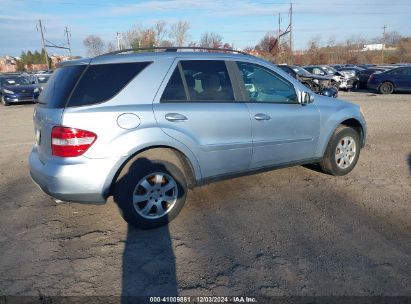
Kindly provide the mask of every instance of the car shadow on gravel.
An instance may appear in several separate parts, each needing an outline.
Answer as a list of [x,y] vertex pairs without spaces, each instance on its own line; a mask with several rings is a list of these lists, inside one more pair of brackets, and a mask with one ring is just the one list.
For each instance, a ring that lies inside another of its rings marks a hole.
[[123,255],[122,284],[122,303],[134,303],[138,302],[138,296],[177,296],[177,291],[176,270],[175,257],[169,232],[167,226],[151,230],[138,230],[129,225],[127,239]]
[[[123,254],[122,281],[122,303],[135,303],[140,301],[139,296],[177,296],[176,266],[173,248],[168,226],[163,226],[155,229],[147,230],[139,230],[129,225]],[[134,162],[128,169],[126,173],[121,175],[115,184],[122,189],[131,189],[140,178],[139,175],[142,169],[154,166],[161,172],[168,172],[167,168],[161,164],[152,162],[146,158],[139,158],[138,162]],[[128,208],[128,205],[117,203],[124,214],[131,214],[135,212],[134,208]],[[123,200],[127,198],[128,193],[121,193],[118,195]],[[129,204],[133,204],[131,199]]]

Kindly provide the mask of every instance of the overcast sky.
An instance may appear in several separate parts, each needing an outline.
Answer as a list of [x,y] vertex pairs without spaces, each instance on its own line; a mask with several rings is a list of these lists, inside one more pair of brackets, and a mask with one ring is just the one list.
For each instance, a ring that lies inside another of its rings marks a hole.
[[[134,25],[152,26],[157,19],[162,19],[170,23],[180,20],[189,21],[191,26],[189,33],[192,41],[198,41],[202,32],[216,32],[224,36],[224,42],[233,43],[237,49],[255,45],[266,32],[278,30],[278,13],[282,14],[282,30],[288,26],[289,1],[279,0],[263,0],[259,1],[243,0],[139,0],[108,1],[100,0],[0,0],[0,55],[20,55],[23,50],[41,50],[40,33],[36,29],[36,22],[41,19],[46,29],[45,35],[47,39],[56,44],[65,44],[64,29],[66,25],[71,32],[73,54],[84,56],[85,52],[82,42],[85,37],[91,34],[97,35],[106,41],[116,42],[116,32],[125,32]],[[411,36],[411,0],[347,0],[343,1],[327,0],[293,0],[294,49],[304,49],[311,38],[319,36],[324,45],[332,38],[337,42],[352,37],[371,38],[382,35],[383,25],[387,25],[387,31],[397,31],[404,36]],[[65,54],[64,50],[51,49],[50,53]]]

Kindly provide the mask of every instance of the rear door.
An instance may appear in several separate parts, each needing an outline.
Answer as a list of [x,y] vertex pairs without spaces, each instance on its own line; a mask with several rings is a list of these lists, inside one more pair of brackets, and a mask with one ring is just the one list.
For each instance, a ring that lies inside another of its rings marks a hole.
[[253,146],[253,152],[250,168],[254,169],[307,160],[313,158],[317,146],[320,127],[320,115],[315,103],[301,105],[303,104],[298,103],[296,91],[293,84],[269,68],[249,62],[237,62],[238,70],[241,76],[239,78],[245,90],[246,102],[249,109],[252,126]]
[[246,170],[249,166],[252,152],[251,125],[247,105],[235,101],[237,92],[233,88],[229,70],[224,60],[182,60],[177,59],[166,78],[153,105],[156,118],[159,125],[166,134],[184,144],[195,154],[199,162],[203,177],[208,177]]

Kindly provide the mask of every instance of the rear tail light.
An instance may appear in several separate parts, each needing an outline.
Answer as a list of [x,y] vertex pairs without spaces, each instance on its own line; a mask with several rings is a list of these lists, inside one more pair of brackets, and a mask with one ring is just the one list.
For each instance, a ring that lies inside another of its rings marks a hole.
[[96,140],[97,139],[97,135],[89,131],[72,128],[64,127],[53,127],[51,135],[51,145],[52,155],[63,157],[74,157],[82,155],[86,151],[87,151]]

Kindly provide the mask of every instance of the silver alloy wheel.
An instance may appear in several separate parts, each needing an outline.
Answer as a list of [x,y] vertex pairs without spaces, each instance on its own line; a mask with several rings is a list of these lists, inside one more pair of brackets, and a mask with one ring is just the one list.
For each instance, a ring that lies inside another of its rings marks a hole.
[[176,181],[169,175],[161,172],[155,172],[145,176],[137,184],[133,192],[133,205],[137,213],[143,217],[149,219],[157,219],[169,213],[176,203],[178,195],[178,189]]
[[340,139],[336,148],[335,155],[335,159],[337,164],[341,169],[345,169],[349,167],[352,163],[354,160],[356,156],[356,143],[352,137],[351,136],[347,136]]

